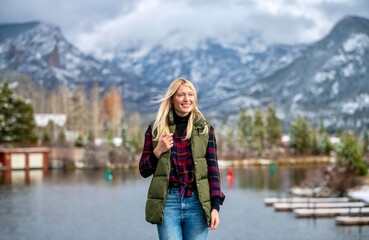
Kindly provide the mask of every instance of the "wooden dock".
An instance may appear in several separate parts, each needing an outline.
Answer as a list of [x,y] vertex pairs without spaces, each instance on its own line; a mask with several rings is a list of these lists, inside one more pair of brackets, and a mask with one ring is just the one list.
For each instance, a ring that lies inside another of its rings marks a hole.
[[348,198],[343,197],[337,198],[304,198],[297,197],[293,198],[265,198],[264,201],[265,205],[270,206],[271,206],[276,203],[321,203],[329,203],[344,202],[348,202],[351,200]]
[[293,211],[298,218],[317,217],[326,217],[347,216],[369,216],[369,208],[319,208],[317,209],[294,209]]
[[361,207],[365,207],[367,204],[363,202],[344,202],[328,203],[330,202],[324,203],[319,202],[313,203],[315,202],[312,202],[308,203],[274,203],[273,206],[274,207],[276,211],[291,211],[295,209],[304,208],[310,209],[325,208],[346,208]]
[[369,202],[351,201],[353,199],[344,197],[340,198],[310,197],[293,197],[291,198],[265,198],[263,203],[267,206],[273,206],[276,211],[293,211],[297,218],[318,217],[335,217],[336,225],[345,225],[349,226],[358,225],[369,225]]
[[357,217],[345,216],[343,217],[336,217],[335,221],[337,225],[349,226],[358,225],[369,225],[369,217]]

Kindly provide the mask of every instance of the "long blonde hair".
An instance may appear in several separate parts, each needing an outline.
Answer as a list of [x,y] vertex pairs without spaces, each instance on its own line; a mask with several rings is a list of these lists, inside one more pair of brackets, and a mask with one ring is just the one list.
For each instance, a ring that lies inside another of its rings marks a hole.
[[[165,95],[160,101],[161,103],[154,122],[152,130],[154,134],[154,141],[158,141],[161,136],[165,133],[170,133],[169,126],[169,121],[168,116],[171,109],[171,104],[173,96],[177,91],[179,87],[183,85],[190,88],[194,92],[195,99],[193,103],[194,107],[190,114],[187,127],[186,139],[190,139],[193,126],[195,118],[198,117],[205,119],[204,115],[199,111],[198,106],[197,92],[194,86],[190,81],[183,78],[178,78],[173,81],[169,86]],[[206,125],[203,133],[208,131],[208,127]]]

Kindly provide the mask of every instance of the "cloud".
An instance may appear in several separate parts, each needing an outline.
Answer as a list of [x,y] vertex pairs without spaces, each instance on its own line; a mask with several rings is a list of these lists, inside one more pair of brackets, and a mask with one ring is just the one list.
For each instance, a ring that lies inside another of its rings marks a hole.
[[169,48],[184,47],[192,47],[208,38],[216,39],[226,44],[238,43],[250,32],[259,32],[267,42],[278,43],[306,43],[318,40],[326,35],[337,21],[347,15],[356,15],[369,17],[369,3],[365,0],[254,0],[204,0],[200,1],[192,0],[178,0],[174,1],[166,0],[108,0],[74,1],[70,0],[58,1],[36,0],[31,1],[23,0],[1,1],[0,21],[16,22],[33,20],[37,19],[59,25],[69,40],[85,51],[101,54],[107,51],[111,52],[118,48],[126,48],[133,47],[139,44],[149,47],[161,44]]

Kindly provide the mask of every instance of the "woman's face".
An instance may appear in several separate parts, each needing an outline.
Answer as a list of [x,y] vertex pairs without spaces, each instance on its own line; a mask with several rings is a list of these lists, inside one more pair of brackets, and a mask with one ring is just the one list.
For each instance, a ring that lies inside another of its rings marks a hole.
[[193,110],[195,102],[195,96],[193,91],[188,87],[184,85],[181,85],[173,96],[172,101],[175,111],[178,116],[182,116],[182,117],[187,115]]

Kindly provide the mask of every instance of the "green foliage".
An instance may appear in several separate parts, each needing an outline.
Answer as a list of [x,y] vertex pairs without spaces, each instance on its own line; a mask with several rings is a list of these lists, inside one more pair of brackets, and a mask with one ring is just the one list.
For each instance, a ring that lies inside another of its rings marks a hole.
[[369,135],[368,131],[366,131],[364,132],[363,141],[363,147],[362,147],[364,155],[368,150],[369,146]]
[[290,133],[290,146],[293,150],[295,153],[304,154],[310,151],[312,143],[311,138],[311,133],[309,125],[306,119],[300,116],[299,115],[293,123],[292,122]]
[[328,154],[333,150],[334,150],[334,148],[332,144],[329,139],[329,136],[327,132],[323,132],[322,139],[322,141],[323,153]]
[[59,133],[58,131],[57,141],[60,143],[65,143],[66,141],[66,136],[63,129],[60,129]]
[[241,109],[239,115],[238,122],[237,120],[238,132],[238,136],[240,145],[243,151],[246,152],[251,141],[252,137],[252,132],[253,126],[252,117],[249,115],[248,115],[246,110],[245,109]]
[[268,144],[270,147],[274,147],[281,138],[282,136],[282,130],[280,122],[281,121],[277,118],[275,109],[274,108],[270,106],[267,111],[266,128],[266,137]]
[[45,144],[50,142],[50,135],[47,129],[48,128],[43,128],[41,140],[43,144]]
[[348,132],[344,132],[342,136],[342,140],[341,144],[339,144],[336,150],[337,159],[339,163],[345,166],[346,166],[346,170],[350,172],[353,171],[357,173],[359,175],[366,175],[368,171],[368,167],[363,160],[362,153],[360,149],[359,144],[357,140],[354,136],[354,135]]
[[333,146],[330,141],[329,138],[329,136],[325,129],[323,122],[322,123],[321,121],[320,126],[318,131],[314,130],[311,131],[312,149],[312,153],[315,155],[325,154],[328,155],[333,150]]
[[4,81],[4,83],[0,85],[0,142],[4,143],[8,142],[21,143],[34,143],[37,141],[37,137],[35,133],[35,128],[34,113],[32,105],[28,103],[24,100],[16,95],[10,88],[8,83]]
[[312,153],[315,155],[320,155],[323,151],[323,145],[322,147],[321,141],[318,140],[317,132],[316,131],[312,131],[312,136],[311,134],[312,142]]
[[225,142],[225,151],[229,154],[234,153],[232,152],[236,151],[237,146],[236,143],[236,135],[235,130],[232,124],[228,124],[226,129]]
[[85,142],[82,135],[80,134],[79,134],[74,144],[76,146],[74,147],[82,148],[86,146]]
[[263,115],[260,109],[256,109],[254,113],[254,126],[253,137],[254,147],[258,155],[261,156],[262,153],[264,149],[265,127],[264,129],[264,126]]

